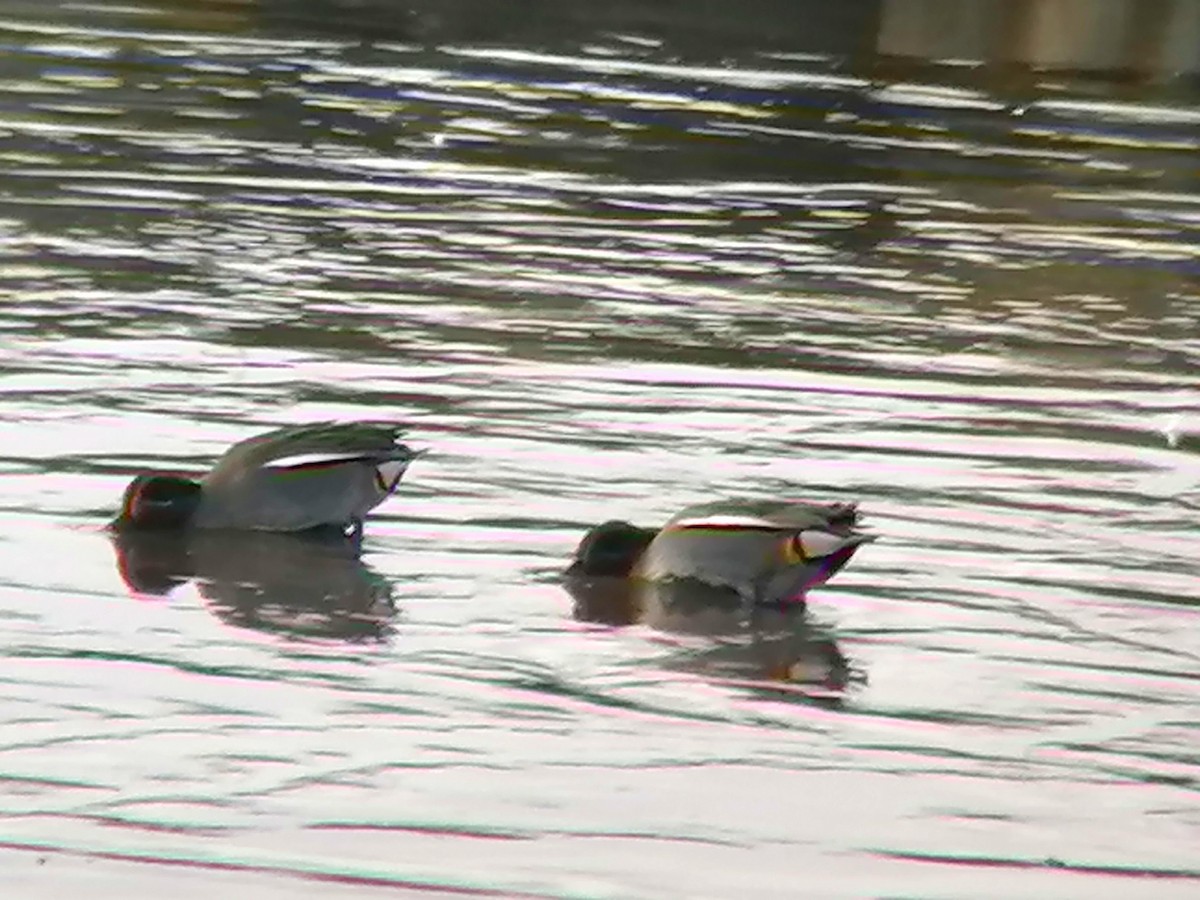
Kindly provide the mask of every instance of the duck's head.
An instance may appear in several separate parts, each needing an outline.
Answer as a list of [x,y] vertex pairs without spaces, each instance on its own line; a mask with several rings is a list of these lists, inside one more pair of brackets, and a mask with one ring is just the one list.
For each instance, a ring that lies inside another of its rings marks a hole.
[[200,503],[202,489],[198,483],[182,476],[154,474],[137,476],[129,485],[124,494],[121,511],[111,524],[114,529],[178,530],[187,526]]
[[611,520],[594,527],[586,533],[576,550],[574,558],[567,571],[568,575],[624,577],[630,575],[640,557],[657,534],[657,530],[637,527],[626,521]]

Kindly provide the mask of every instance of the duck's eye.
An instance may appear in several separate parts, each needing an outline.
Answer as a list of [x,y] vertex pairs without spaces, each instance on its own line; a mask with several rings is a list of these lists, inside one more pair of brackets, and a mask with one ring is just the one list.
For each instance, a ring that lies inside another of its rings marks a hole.
[[782,557],[785,565],[798,565],[807,561],[800,535],[796,534],[788,537],[782,542]]

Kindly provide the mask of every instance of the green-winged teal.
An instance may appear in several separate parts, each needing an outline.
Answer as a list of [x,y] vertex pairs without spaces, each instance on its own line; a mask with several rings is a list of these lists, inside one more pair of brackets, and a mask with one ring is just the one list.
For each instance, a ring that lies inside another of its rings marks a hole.
[[121,511],[112,524],[117,529],[170,529],[197,528],[295,532],[324,527],[348,530],[360,537],[364,517],[396,489],[408,465],[421,454],[398,441],[403,428],[387,422],[359,422],[351,423],[320,423],[286,427],[241,441],[231,447],[199,481],[175,475],[147,474],[137,476],[125,491]]
[[672,517],[660,530],[644,529],[619,520],[604,523],[587,532],[567,573],[575,576],[625,576],[656,583],[683,579],[731,589],[749,602],[769,605],[802,601],[807,590],[827,580],[847,563],[859,546],[875,538],[857,529],[859,514],[855,504],[822,504],[794,501],[723,500],[689,507]]

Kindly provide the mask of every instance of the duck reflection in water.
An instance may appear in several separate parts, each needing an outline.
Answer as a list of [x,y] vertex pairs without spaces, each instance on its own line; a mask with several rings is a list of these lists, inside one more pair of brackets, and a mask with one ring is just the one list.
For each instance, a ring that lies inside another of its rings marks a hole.
[[[709,570],[670,572],[655,578],[647,557],[665,544],[674,553],[677,536],[671,533],[673,523],[693,520],[688,510],[660,529],[647,529],[614,520],[595,527],[583,537],[565,574],[564,585],[574,602],[574,615],[577,620],[613,626],[643,624],[665,633],[706,639],[698,650],[691,646],[678,667],[726,682],[775,692],[782,691],[837,704],[850,684],[864,681],[835,643],[805,612],[804,590],[825,580],[844,565],[857,547],[872,538],[855,529],[858,518],[853,506],[835,505],[823,509],[819,518],[823,527],[832,521],[833,537],[826,541],[806,534],[807,547],[828,551],[807,556],[788,547],[790,572],[785,578],[777,571],[753,572],[753,591],[738,579],[702,578]],[[728,530],[706,537],[705,556],[685,557],[693,568],[721,566],[721,553],[731,546],[743,561],[749,548],[757,554],[759,543],[773,554],[778,540],[775,525],[755,527],[742,509],[735,534]],[[734,524],[726,502],[694,509],[719,513],[725,530]],[[766,599],[759,584],[779,594]],[[723,570],[741,574],[743,570],[732,564]]]
[[198,529],[179,532],[124,530],[110,530],[120,576],[132,592],[162,596],[188,581],[195,581],[199,592],[217,616],[230,625],[296,637],[354,640],[381,640],[389,634],[395,613],[390,583],[360,560],[356,541],[334,529],[293,534],[258,532],[207,531]]

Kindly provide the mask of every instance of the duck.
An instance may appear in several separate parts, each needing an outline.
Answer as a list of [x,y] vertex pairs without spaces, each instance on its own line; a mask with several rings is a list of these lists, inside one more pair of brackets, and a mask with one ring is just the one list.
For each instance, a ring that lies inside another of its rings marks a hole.
[[684,508],[659,529],[646,529],[622,520],[609,520],[589,530],[581,540],[566,573],[571,578],[625,578],[655,584],[682,582],[722,589],[750,606],[803,605],[808,590],[828,580],[848,563],[860,546],[877,538],[859,529],[861,516],[855,503],[816,503],[807,501],[723,499]]
[[175,474],[147,473],[137,475],[126,488],[119,513],[109,525],[115,530],[179,531],[189,529],[216,529],[277,532],[298,532],[331,528],[361,540],[364,517],[396,490],[409,465],[426,451],[412,449],[398,440],[405,429],[392,422],[362,421],[345,423],[325,422],[288,426],[246,439],[231,446],[199,481]]

